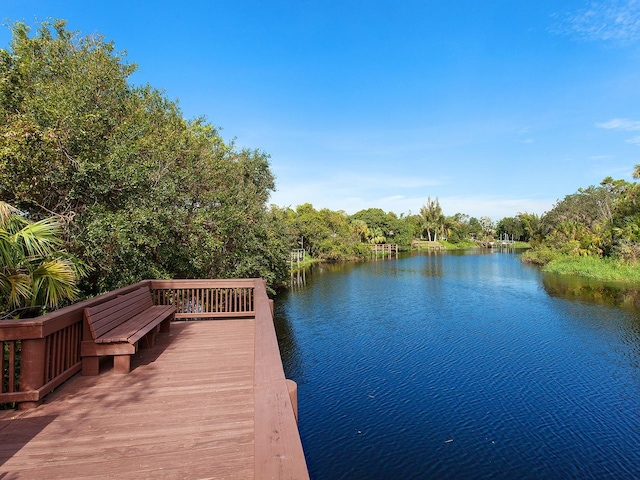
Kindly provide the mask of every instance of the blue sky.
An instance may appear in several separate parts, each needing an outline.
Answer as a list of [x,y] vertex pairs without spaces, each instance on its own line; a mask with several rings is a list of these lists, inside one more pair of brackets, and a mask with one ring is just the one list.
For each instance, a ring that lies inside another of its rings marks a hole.
[[[372,206],[399,213],[417,213],[428,197],[438,197],[445,214],[463,213],[497,219],[523,212],[543,214],[558,199],[610,176],[630,180],[634,165],[640,163],[640,1],[539,0],[341,1],[122,1],[0,0],[0,15],[4,20],[34,22],[50,18],[67,18],[69,28],[85,34],[101,33],[140,67],[131,81],[165,90],[167,97],[178,100],[186,118],[203,116],[219,128],[225,139],[269,153],[277,184],[271,203],[294,207],[303,203],[352,213]],[[0,31],[0,47],[8,48],[10,33],[6,27]]]

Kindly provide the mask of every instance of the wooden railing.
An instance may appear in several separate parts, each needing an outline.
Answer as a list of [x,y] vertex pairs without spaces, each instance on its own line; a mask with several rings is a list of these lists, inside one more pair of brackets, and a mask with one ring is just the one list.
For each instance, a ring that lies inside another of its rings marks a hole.
[[81,367],[80,350],[82,316],[73,315],[68,311],[61,315],[50,314],[34,319],[27,319],[15,321],[0,321],[0,342],[3,348],[2,365],[2,387],[0,391],[0,403],[20,402],[25,407],[37,405],[45,395],[79,371]]
[[380,253],[383,259],[387,257],[391,258],[394,254],[397,258],[398,252],[398,246],[395,244],[371,244],[372,256],[377,259]]
[[150,286],[156,304],[171,304],[177,307],[176,318],[183,319],[255,317],[254,289],[257,279],[242,280],[148,280],[81,302],[33,319],[7,320],[0,321],[0,375],[0,404],[18,403],[21,408],[31,408],[40,404],[45,395],[81,370],[80,348],[82,337],[84,308],[93,306],[143,286]]
[[255,316],[254,297],[254,279],[241,279],[239,280],[225,280],[221,283],[211,283],[223,281],[201,280],[155,280],[151,281],[152,296],[156,305],[172,305],[176,307],[176,319],[194,319],[251,317]]

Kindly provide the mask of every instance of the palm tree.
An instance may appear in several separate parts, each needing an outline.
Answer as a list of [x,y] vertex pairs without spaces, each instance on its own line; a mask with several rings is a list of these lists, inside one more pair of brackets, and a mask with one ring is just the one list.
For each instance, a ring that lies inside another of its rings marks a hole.
[[444,216],[437,197],[434,201],[428,196],[427,204],[422,206],[420,210],[420,214],[422,222],[422,227],[423,231],[426,230],[428,236],[428,240],[432,242],[431,232],[433,229],[434,235],[433,241],[437,241],[437,233],[441,228],[444,221]]
[[78,290],[76,284],[84,270],[79,262],[62,250],[62,241],[60,237],[60,227],[56,219],[50,218],[35,222],[30,222],[14,207],[0,200],[0,308],[5,314],[12,309],[11,316],[27,308],[57,308],[65,301],[75,301],[78,297]]
[[370,238],[371,234],[370,230],[367,225],[365,221],[358,219],[354,219],[352,222],[352,227],[354,231],[359,237],[361,242],[366,242]]

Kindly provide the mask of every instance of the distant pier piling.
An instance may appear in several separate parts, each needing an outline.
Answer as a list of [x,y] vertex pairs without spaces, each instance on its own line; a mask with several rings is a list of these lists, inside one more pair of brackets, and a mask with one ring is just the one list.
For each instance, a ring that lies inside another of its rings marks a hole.
[[306,253],[304,249],[295,249],[297,250],[292,250],[290,253],[290,266],[292,270],[295,262],[296,264],[297,262],[297,268],[300,268],[300,264],[305,261],[305,253]]
[[372,250],[372,254],[375,259],[380,257],[385,258],[392,258],[394,255],[397,259],[398,249],[397,244],[371,244]]

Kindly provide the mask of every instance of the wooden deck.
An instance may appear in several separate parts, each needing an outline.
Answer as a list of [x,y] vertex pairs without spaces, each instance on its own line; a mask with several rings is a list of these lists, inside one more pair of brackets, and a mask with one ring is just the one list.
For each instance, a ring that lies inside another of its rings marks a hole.
[[274,335],[263,333],[268,326],[267,318],[174,322],[170,333],[162,335],[153,350],[141,350],[132,360],[132,371],[126,375],[112,374],[109,362],[102,365],[103,371],[96,377],[75,376],[45,398],[44,404],[32,410],[18,411],[0,411],[0,479],[136,479],[196,479],[309,478],[296,426],[291,426],[289,411],[291,403],[282,396],[280,382],[269,382],[269,370],[283,367],[272,363]]

